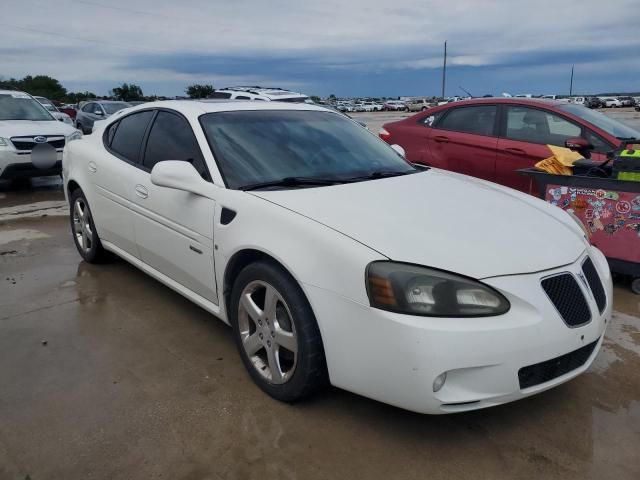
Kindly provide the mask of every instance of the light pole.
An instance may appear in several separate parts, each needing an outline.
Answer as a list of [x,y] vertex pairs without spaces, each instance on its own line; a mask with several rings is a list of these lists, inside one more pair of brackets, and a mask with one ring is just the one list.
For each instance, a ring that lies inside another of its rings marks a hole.
[[443,63],[442,80],[442,89],[441,96],[443,100],[445,97],[446,74],[447,52],[447,41],[445,41],[444,44],[444,59]]
[[571,98],[572,94],[573,85],[574,71],[574,65],[572,65],[570,81],[570,90],[569,95]]

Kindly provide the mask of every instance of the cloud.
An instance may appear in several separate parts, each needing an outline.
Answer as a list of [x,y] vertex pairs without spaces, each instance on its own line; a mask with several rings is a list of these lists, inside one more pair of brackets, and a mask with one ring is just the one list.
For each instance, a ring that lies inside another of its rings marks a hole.
[[[436,76],[442,64],[442,43],[448,39],[451,80],[472,89],[500,93],[510,81],[521,90],[550,90],[560,84],[557,75],[576,63],[576,71],[590,72],[589,89],[606,89],[609,83],[637,89],[632,75],[614,70],[624,58],[637,63],[640,41],[637,31],[640,15],[636,0],[613,0],[606,5],[594,0],[480,2],[471,0],[445,2],[425,0],[399,0],[392,2],[365,0],[306,2],[291,0],[236,0],[232,2],[216,0],[56,0],[4,0],[4,14],[0,21],[0,42],[3,60],[0,74],[6,77],[40,73],[53,75],[66,85],[105,92],[117,82],[130,81],[141,84],[144,90],[164,94],[180,94],[188,82],[205,81],[218,85],[258,83],[287,86],[313,93],[400,95],[413,93],[434,94],[438,91]],[[536,84],[518,86],[529,79]]]

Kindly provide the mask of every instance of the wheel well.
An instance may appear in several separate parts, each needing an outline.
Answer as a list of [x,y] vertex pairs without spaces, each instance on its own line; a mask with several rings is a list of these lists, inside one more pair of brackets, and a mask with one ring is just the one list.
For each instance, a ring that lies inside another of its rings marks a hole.
[[72,180],[68,182],[67,187],[67,191],[69,198],[70,198],[72,194],[75,190],[80,189],[80,187],[78,183],[73,180]]
[[258,250],[246,249],[247,250],[242,250],[234,254],[227,264],[224,275],[223,295],[224,297],[225,305],[228,309],[232,290],[235,280],[241,271],[248,265],[257,261],[265,260],[276,264],[288,272],[288,271],[283,265],[270,255]]

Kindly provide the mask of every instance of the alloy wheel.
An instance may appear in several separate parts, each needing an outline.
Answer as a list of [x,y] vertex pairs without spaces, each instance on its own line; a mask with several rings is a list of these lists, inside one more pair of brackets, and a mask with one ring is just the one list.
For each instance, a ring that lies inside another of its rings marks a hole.
[[246,285],[241,294],[238,309],[238,324],[240,336],[244,350],[251,363],[258,373],[272,384],[284,384],[292,377],[297,363],[298,345],[295,327],[290,310],[281,294],[269,283],[259,280],[255,280]]
[[73,208],[73,229],[77,244],[84,254],[88,254],[93,246],[93,234],[91,224],[91,215],[84,198],[77,198],[74,203]]

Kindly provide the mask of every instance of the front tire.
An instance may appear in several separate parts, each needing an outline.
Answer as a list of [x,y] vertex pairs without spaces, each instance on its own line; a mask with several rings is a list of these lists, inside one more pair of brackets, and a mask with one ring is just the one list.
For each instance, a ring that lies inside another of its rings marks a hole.
[[322,340],[314,314],[300,286],[284,269],[272,262],[260,261],[249,265],[240,272],[234,284],[230,301],[229,317],[234,333],[236,344],[245,367],[256,384],[269,395],[280,401],[293,402],[309,396],[329,383]]
[[83,259],[89,263],[99,263],[103,261],[107,258],[107,253],[100,242],[89,205],[83,193],[80,189],[76,189],[71,193],[70,204],[71,210],[70,217],[71,228],[74,242],[79,253]]

